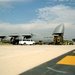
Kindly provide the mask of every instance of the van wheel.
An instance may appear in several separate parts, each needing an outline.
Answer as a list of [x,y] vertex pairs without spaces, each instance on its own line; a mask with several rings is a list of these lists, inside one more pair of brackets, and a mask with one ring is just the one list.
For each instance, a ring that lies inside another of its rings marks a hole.
[[32,44],[35,45],[35,43]]
[[39,45],[42,45],[44,43],[41,41],[39,41]]
[[26,45],[26,43],[23,44]]

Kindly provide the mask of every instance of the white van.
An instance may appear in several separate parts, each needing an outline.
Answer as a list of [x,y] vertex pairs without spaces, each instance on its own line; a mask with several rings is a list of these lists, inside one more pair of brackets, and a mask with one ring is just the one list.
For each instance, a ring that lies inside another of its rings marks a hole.
[[20,43],[18,44],[22,45],[27,44],[25,45],[30,45],[35,44],[35,41],[29,40],[23,40],[18,42]]

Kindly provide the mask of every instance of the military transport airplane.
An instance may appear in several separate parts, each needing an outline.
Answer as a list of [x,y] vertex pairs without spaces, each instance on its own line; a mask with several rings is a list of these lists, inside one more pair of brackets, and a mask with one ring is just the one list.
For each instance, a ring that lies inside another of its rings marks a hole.
[[[24,40],[29,39],[33,40],[37,43],[45,43],[49,44],[53,42],[53,35],[52,37],[48,35],[49,36],[43,35],[43,37],[40,33],[38,34],[20,34],[22,35],[17,34],[5,35],[0,36],[0,41],[10,42],[13,43],[14,41],[14,44],[18,44],[20,40]],[[53,34],[54,35],[60,34],[64,34],[64,24],[61,24],[57,26],[54,31]]]

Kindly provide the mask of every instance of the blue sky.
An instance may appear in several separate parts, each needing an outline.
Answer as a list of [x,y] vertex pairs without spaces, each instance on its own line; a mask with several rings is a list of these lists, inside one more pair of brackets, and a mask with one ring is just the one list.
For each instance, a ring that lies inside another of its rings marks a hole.
[[19,33],[38,33],[52,35],[53,31],[55,27],[62,23],[65,25],[65,32],[64,37],[67,39],[71,39],[75,37],[75,33],[74,35],[75,29],[75,0],[0,0],[0,34],[4,34]]

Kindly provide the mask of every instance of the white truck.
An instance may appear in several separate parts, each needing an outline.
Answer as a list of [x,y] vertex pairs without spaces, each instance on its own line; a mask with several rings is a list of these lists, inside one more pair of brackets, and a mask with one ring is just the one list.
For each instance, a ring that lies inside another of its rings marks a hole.
[[25,45],[23,44],[27,45],[30,45],[35,44],[35,41],[29,40],[21,40],[23,41],[19,41],[20,46],[21,45]]

